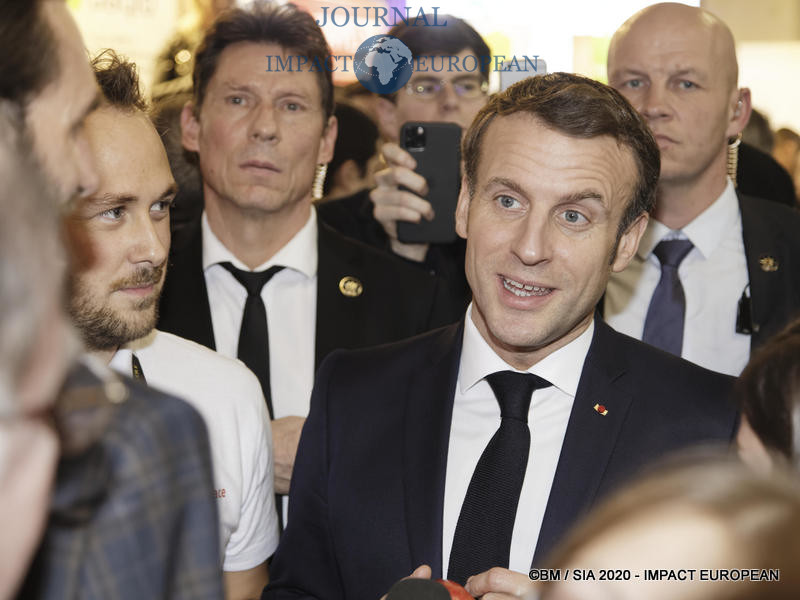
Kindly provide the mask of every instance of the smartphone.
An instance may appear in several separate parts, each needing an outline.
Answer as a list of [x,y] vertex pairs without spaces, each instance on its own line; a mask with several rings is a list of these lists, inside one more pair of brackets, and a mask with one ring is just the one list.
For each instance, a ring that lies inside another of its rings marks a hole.
[[538,76],[547,74],[547,65],[545,61],[537,56],[517,63],[510,62],[510,63],[503,62],[498,70],[500,78],[500,91],[504,91],[513,84],[532,76]]
[[401,127],[400,138],[401,146],[413,156],[417,163],[416,172],[426,179],[429,191],[425,198],[431,203],[435,212],[433,221],[422,220],[418,223],[397,221],[398,240],[407,243],[448,243],[456,240],[455,223],[455,213],[460,187],[460,145],[462,130],[457,124],[438,122],[407,122]]

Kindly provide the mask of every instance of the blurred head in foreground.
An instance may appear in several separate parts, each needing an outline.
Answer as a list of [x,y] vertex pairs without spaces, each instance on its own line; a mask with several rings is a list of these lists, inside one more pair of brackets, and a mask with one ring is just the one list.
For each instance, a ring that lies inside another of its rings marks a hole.
[[[541,595],[542,600],[665,599],[698,600],[702,599],[729,600],[750,598],[762,600],[796,597],[800,594],[800,574],[795,566],[800,560],[800,482],[780,470],[766,475],[758,474],[731,457],[707,457],[687,456],[652,473],[609,499],[578,526],[554,554],[548,566],[572,571],[569,580],[546,584]],[[742,579],[740,570],[756,570],[757,577],[770,577],[779,571],[780,582]],[[674,579],[646,580],[646,570],[663,570],[674,573]],[[574,581],[575,569],[593,570],[596,580]],[[599,581],[601,569],[612,573],[611,581]],[[701,581],[704,573],[709,580]]]
[[59,236],[59,214],[53,190],[46,188],[28,147],[18,135],[17,115],[9,103],[0,100],[0,214],[0,377],[0,526],[3,542],[0,546],[0,599],[11,596],[25,570],[43,529],[58,452],[58,443],[50,415],[54,400],[77,349],[77,344],[67,323],[62,306],[62,291],[66,260]]
[[741,459],[758,470],[769,471],[775,463],[789,463],[796,471],[800,466],[800,357],[800,318],[791,323],[780,333],[771,339],[754,354],[734,386],[734,393],[742,415],[742,421],[737,439]]

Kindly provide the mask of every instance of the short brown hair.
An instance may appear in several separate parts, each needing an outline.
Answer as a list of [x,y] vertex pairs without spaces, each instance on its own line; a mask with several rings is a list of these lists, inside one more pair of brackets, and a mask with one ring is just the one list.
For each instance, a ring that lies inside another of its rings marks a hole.
[[593,138],[607,135],[631,150],[637,167],[638,176],[633,195],[627,206],[619,227],[620,236],[643,212],[652,212],[655,204],[657,186],[660,170],[660,156],[658,147],[644,120],[622,95],[611,87],[582,76],[565,73],[555,73],[541,76],[530,77],[513,85],[503,92],[492,97],[487,104],[478,114],[465,135],[462,144],[465,172],[471,195],[475,190],[481,143],[488,127],[497,116],[505,116],[517,113],[526,113],[536,117],[553,130],[575,138]]
[[92,60],[91,64],[98,84],[105,99],[112,107],[127,111],[141,111],[145,113],[148,109],[148,105],[141,92],[136,64],[121,57],[112,49],[107,49],[102,51]]
[[[426,56],[455,55],[466,50],[478,57],[479,72],[483,81],[488,81],[490,69],[491,55],[489,47],[477,31],[465,21],[452,15],[437,15],[429,14],[421,18],[410,19],[406,22],[399,22],[387,33],[396,37],[406,45],[415,57]],[[432,21],[440,21],[440,26],[428,28],[427,24]]]
[[800,468],[800,432],[795,424],[800,408],[800,326],[800,318],[791,323],[781,332],[769,340],[755,352],[734,386],[734,394],[740,409],[750,426],[765,446],[793,462],[796,468]]
[[321,29],[311,15],[290,4],[284,5],[256,3],[251,9],[234,9],[222,13],[207,32],[196,53],[193,77],[195,112],[200,112],[208,84],[216,71],[220,56],[227,46],[243,42],[277,44],[286,50],[309,59],[309,64],[323,67],[313,69],[317,77],[326,117],[333,115],[332,61],[329,47]]

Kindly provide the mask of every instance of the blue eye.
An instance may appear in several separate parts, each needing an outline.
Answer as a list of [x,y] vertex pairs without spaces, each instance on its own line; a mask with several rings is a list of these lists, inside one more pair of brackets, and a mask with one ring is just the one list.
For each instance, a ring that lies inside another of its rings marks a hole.
[[563,214],[564,218],[568,223],[573,224],[581,224],[587,221],[586,217],[577,211],[573,210],[566,210]]
[[171,200],[163,200],[155,203],[151,206],[151,212],[167,212],[171,207],[173,203]]
[[696,87],[696,85],[694,82],[686,80],[682,80],[679,85],[683,89],[691,89]]
[[514,208],[519,204],[515,198],[508,196],[502,195],[497,198],[497,201],[501,207],[509,209]]
[[124,207],[120,206],[121,207],[117,207],[109,209],[100,213],[100,217],[107,218],[114,220],[118,220],[122,218],[124,214]]

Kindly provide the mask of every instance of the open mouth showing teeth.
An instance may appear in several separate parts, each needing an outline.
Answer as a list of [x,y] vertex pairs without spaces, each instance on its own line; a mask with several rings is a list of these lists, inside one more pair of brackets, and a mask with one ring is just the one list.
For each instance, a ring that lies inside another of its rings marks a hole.
[[526,285],[516,281],[501,277],[504,288],[519,297],[542,296],[549,294],[553,288],[549,288],[536,286]]

